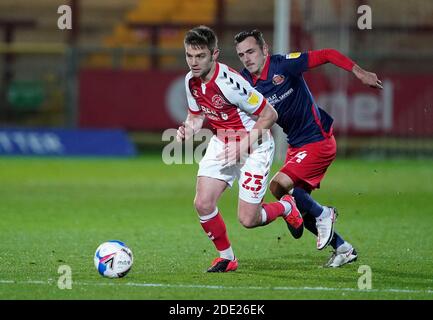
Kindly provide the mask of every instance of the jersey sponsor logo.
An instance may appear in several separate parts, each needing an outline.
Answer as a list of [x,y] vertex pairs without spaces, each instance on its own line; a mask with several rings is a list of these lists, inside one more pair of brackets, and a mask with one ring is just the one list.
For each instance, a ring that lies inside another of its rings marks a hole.
[[213,120],[220,120],[220,118],[217,112],[205,106],[201,106],[203,105],[200,106],[203,112],[208,119]]
[[295,59],[300,57],[301,53],[302,52],[294,52],[286,55],[286,59]]
[[285,99],[293,93],[293,88],[290,88],[290,89],[283,93],[282,95],[278,96],[276,94],[271,95],[273,96],[267,97],[268,102],[273,105],[274,105],[280,102]]
[[254,93],[256,92],[251,91],[248,95],[247,103],[253,106],[255,106],[259,103],[260,99],[258,95],[258,94]]
[[213,96],[211,100],[212,100],[212,105],[216,108],[220,109],[223,108],[226,103],[224,99],[224,98],[217,94]]
[[206,114],[206,116],[209,120],[218,121],[221,119],[217,116],[215,116],[211,114]]
[[272,79],[272,83],[275,85],[279,85],[283,83],[285,79],[285,77],[283,75],[275,74]]

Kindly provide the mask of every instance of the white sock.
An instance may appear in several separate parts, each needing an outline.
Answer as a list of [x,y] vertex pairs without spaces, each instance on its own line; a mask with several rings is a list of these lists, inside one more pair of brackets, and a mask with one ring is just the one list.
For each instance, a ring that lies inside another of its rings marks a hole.
[[261,221],[262,225],[266,223],[267,219],[267,214],[265,210],[264,209],[263,207],[261,210]]
[[284,216],[286,216],[291,213],[292,207],[290,203],[289,202],[280,200],[279,202],[283,205],[285,209],[284,214]]
[[229,248],[222,251],[219,251],[221,259],[222,258],[227,259],[233,261],[235,258],[233,250],[231,246]]
[[352,247],[353,246],[349,243],[345,241],[345,242],[338,247],[337,248],[337,252],[344,252],[349,251]]
[[315,219],[321,219],[328,218],[330,216],[331,212],[331,211],[328,207],[324,206],[322,206],[323,210],[320,216]]
[[216,209],[211,213],[207,215],[201,216],[199,216],[200,222],[203,223],[215,217],[215,215],[216,217],[219,211],[217,206]]

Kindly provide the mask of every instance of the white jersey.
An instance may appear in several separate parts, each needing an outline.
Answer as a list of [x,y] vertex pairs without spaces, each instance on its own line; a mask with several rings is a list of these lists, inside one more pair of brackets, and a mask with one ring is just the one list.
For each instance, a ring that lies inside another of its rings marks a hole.
[[239,198],[249,203],[260,203],[265,195],[267,187],[267,182],[273,157],[274,143],[269,131],[265,139],[261,138],[253,147],[245,162],[228,167],[224,167],[222,162],[218,157],[224,150],[224,145],[227,141],[227,136],[234,134],[236,138],[241,135],[252,130],[256,122],[256,118],[267,104],[266,99],[257,91],[238,73],[224,64],[216,63],[215,73],[209,82],[203,83],[201,79],[193,77],[191,72],[186,75],[185,82],[189,109],[192,114],[204,114],[213,128],[217,131],[217,135],[212,138],[207,148],[204,158],[200,161],[198,175],[209,177],[224,181],[231,186],[237,177],[239,181]]
[[192,77],[191,71],[186,75],[185,82],[189,111],[194,114],[199,114],[203,113],[209,121],[212,127],[216,130],[221,129],[241,131],[245,131],[249,132],[255,124],[255,116],[259,115],[265,106],[267,102],[263,95],[256,90],[239,74],[236,71],[221,63],[216,63],[215,73],[209,82],[203,83],[201,78]]

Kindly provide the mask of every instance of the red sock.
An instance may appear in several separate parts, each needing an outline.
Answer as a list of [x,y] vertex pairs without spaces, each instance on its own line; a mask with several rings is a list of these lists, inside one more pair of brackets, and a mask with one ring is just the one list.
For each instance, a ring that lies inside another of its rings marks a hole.
[[204,221],[200,220],[202,227],[208,236],[213,242],[215,246],[218,251],[222,251],[228,249],[231,245],[228,239],[226,228],[224,221],[219,211],[216,216],[208,220]]
[[283,215],[285,211],[285,208],[283,204],[279,202],[272,202],[274,203],[262,204],[262,208],[265,210],[266,214],[266,221],[262,224],[264,225],[268,224],[275,220],[278,217]]

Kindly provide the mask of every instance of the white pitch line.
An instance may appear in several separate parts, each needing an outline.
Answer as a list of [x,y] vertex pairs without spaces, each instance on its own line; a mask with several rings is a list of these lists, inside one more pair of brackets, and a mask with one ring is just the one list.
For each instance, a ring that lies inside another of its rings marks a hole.
[[[124,283],[90,282],[92,283],[87,282],[73,281],[71,286],[122,286],[145,287],[177,288],[207,289],[214,290],[267,290],[290,291],[345,291],[352,292],[369,293],[373,292],[378,293],[412,293],[433,294],[433,290],[423,290],[401,289],[389,288],[391,289],[367,289],[345,288],[321,287],[291,287],[287,286],[277,287],[268,287],[250,286],[236,287],[232,286],[210,285],[180,284],[147,283],[138,283],[128,282]],[[45,281],[41,280],[13,281],[15,280],[0,280],[0,284],[26,284],[49,285],[54,285],[58,283],[52,280]]]

